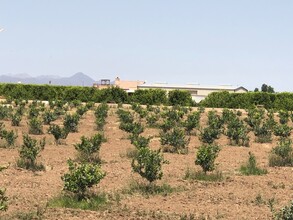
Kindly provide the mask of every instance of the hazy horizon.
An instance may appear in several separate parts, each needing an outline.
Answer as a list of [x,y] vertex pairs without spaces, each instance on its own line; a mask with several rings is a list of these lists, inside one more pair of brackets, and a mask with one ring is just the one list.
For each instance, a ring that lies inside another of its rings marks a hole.
[[255,87],[260,88],[263,83],[270,85],[277,91],[293,91],[289,78],[293,72],[293,30],[291,26],[293,19],[293,2],[288,0],[279,1],[265,0],[254,1],[250,0],[233,1],[229,0],[218,1],[214,0],[209,1],[187,0],[180,1],[170,0],[155,1],[113,0],[106,1],[92,0],[77,1],[65,0],[61,1],[53,0],[34,1],[30,0],[17,1],[13,0],[2,0],[1,4],[0,23],[0,75],[9,74],[28,74],[32,76],[45,75],[58,75],[64,77],[70,76],[78,72],[82,72],[95,80],[103,78],[113,79],[118,76],[122,79],[129,80],[144,80],[150,83],[163,82],[180,84],[197,83],[204,85],[240,85],[252,91]]

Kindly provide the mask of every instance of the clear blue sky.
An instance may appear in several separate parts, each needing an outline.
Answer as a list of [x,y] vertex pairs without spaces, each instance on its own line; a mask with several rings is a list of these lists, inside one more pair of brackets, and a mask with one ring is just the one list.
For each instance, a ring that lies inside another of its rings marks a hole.
[[278,91],[293,91],[293,0],[102,0],[0,0],[0,29],[5,28],[0,33],[0,74],[12,74],[27,73],[33,76],[40,75],[51,75],[70,76],[77,72],[82,72],[97,80],[101,78],[113,78],[119,75],[121,79],[140,80],[145,80],[150,83],[155,82],[163,82],[183,84],[190,83],[199,83],[205,85],[220,85],[224,84],[241,85],[252,90],[264,83],[271,85]]

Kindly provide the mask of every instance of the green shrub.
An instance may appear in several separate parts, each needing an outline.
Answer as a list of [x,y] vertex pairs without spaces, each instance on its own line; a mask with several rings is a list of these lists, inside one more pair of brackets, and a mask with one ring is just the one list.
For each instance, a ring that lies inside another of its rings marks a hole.
[[290,116],[288,111],[282,110],[281,109],[278,113],[279,118],[279,122],[282,124],[287,124],[289,120],[289,116]]
[[185,120],[183,124],[188,134],[190,134],[192,130],[199,127],[200,119],[200,112],[193,112],[192,114],[188,115],[186,120]]
[[292,220],[293,218],[293,199],[290,204],[287,206],[283,207],[280,211],[275,214],[274,219],[279,220]]
[[105,140],[102,134],[98,133],[93,136],[89,138],[88,138],[84,136],[81,137],[81,142],[74,145],[75,149],[78,151],[79,155],[79,159],[83,162],[95,162],[100,163],[100,159],[98,154],[102,143]]
[[267,174],[267,170],[263,169],[259,169],[261,168],[257,167],[257,164],[255,156],[250,152],[249,153],[249,157],[248,162],[244,165],[241,166],[240,171],[243,175],[260,175]]
[[73,193],[78,196],[80,200],[85,198],[87,189],[97,184],[105,177],[106,173],[102,171],[101,170],[100,166],[96,164],[85,163],[78,165],[70,160],[68,161],[69,169],[69,173],[64,174],[61,178],[64,182],[64,186],[63,190]]
[[256,137],[256,142],[261,143],[268,143],[272,141],[272,132],[270,127],[269,120],[266,120],[263,124],[255,127],[254,129],[254,133]]
[[217,157],[220,150],[220,148],[216,145],[201,145],[197,152],[195,163],[196,165],[200,165],[202,167],[203,171],[205,174],[209,171],[213,171],[215,168],[215,160]]
[[159,116],[156,114],[148,114],[146,117],[146,121],[148,126],[152,127],[156,127],[157,125],[158,119],[159,121]]
[[51,125],[49,124],[57,119],[57,116],[55,112],[48,110],[44,112],[42,116],[44,124],[47,125]]
[[42,121],[38,118],[36,117],[34,117],[30,119],[28,123],[29,127],[29,134],[33,134],[38,135],[43,134],[43,125]]
[[118,116],[120,120],[120,122],[125,123],[133,123],[134,119],[132,114],[128,111],[126,111],[122,109],[118,109],[117,112]]
[[78,132],[78,126],[80,118],[78,114],[74,113],[76,114],[66,114],[64,120],[63,124],[65,129],[70,132]]
[[39,116],[40,112],[40,110],[35,106],[31,106],[29,109],[28,113],[28,117],[31,118],[35,118]]
[[19,126],[22,119],[22,118],[20,114],[16,112],[17,113],[12,114],[12,118],[11,125],[14,126]]
[[43,140],[38,141],[25,134],[23,136],[23,145],[22,145],[20,150],[19,151],[20,158],[17,162],[17,164],[18,166],[26,169],[35,170],[39,170],[44,169],[44,166],[41,164],[37,164],[36,160],[40,152],[44,149],[45,143],[45,138],[41,139]]
[[136,103],[132,103],[132,104],[131,106],[134,111],[138,114],[139,114],[140,119],[141,118],[145,118],[146,117],[148,112],[138,104]]
[[174,127],[176,126],[176,122],[172,120],[166,119],[165,119],[159,127],[161,128],[163,132],[166,132],[170,130]]
[[53,135],[55,140],[56,145],[58,145],[60,143],[60,139],[66,139],[68,135],[69,131],[64,128],[64,127],[62,128],[58,125],[53,124],[52,126],[51,124],[48,130],[48,133]]
[[253,108],[248,110],[248,116],[249,117],[245,118],[246,123],[253,129],[256,127],[259,127],[261,123],[264,118],[265,115],[263,114],[265,113],[264,109]]
[[79,116],[83,116],[88,110],[89,109],[85,106],[84,105],[80,105],[79,107],[78,105],[76,112]]
[[125,123],[121,122],[119,127],[120,129],[133,134],[133,135],[137,135],[141,134],[144,130],[144,128],[142,124],[137,122],[131,123]]
[[210,144],[214,143],[215,140],[219,138],[220,134],[220,129],[218,129],[208,126],[210,127],[207,127],[202,130],[200,130],[200,134],[199,138],[203,143]]
[[166,104],[167,102],[167,92],[161,89],[147,89],[143,90],[139,89],[140,90],[137,90],[132,94],[131,99],[134,102],[145,105],[155,105]]
[[94,113],[97,118],[99,117],[104,118],[106,118],[108,113],[109,107],[107,104],[103,103],[101,104],[96,108]]
[[132,166],[133,171],[137,173],[142,177],[146,179],[149,183],[151,183],[162,178],[163,174],[162,169],[162,165],[168,162],[164,160],[164,159],[160,152],[161,151],[153,151],[148,148],[141,148],[135,158],[133,158],[131,166]]
[[160,139],[161,145],[165,146],[163,147],[163,151],[165,152],[177,153],[181,153],[185,154],[188,153],[188,148],[189,138],[186,137],[184,131],[181,129],[177,127],[176,127],[170,131],[165,133],[163,132],[160,133]]
[[281,125],[276,125],[274,129],[274,133],[275,135],[280,137],[282,138],[286,138],[290,136],[291,134],[291,130],[293,129],[286,124],[279,124]]
[[102,131],[106,122],[105,118],[107,117],[108,111],[109,108],[107,104],[101,104],[96,108],[95,113],[95,117],[96,117],[95,121],[97,128],[97,130]]
[[0,120],[7,120],[10,116],[10,112],[12,111],[11,107],[4,106],[0,105]]
[[233,111],[226,108],[224,108],[222,114],[222,118],[221,118],[223,122],[223,123],[227,123],[227,124],[231,121],[235,119],[237,116]]
[[[5,195],[6,189],[1,189],[0,187],[0,211],[7,211],[8,207],[7,200],[8,202],[8,197]],[[6,169],[6,167],[0,167],[0,171],[3,171],[1,170]]]
[[223,122],[222,118],[218,115],[216,111],[213,110],[208,112],[208,126],[213,129],[218,130],[222,129],[223,123]]
[[0,136],[2,140],[4,138],[6,140],[8,147],[13,146],[14,146],[16,140],[18,136],[13,130],[9,131],[8,131],[4,129],[0,131],[2,132],[1,133]]
[[193,102],[191,94],[189,91],[181,90],[171,90],[173,91],[169,91],[168,96],[170,106],[171,105],[190,106],[194,103]]
[[146,138],[142,136],[136,135],[131,135],[130,140],[131,138],[131,144],[132,144],[138,149],[142,148],[149,147],[150,139],[151,138]]
[[269,157],[269,166],[293,166],[293,153],[291,145],[292,143],[290,139],[281,139],[277,146],[274,148],[272,150]]
[[7,200],[8,202],[8,198],[5,194],[6,190],[4,189],[0,189],[0,211],[7,211],[8,207]]
[[239,146],[244,146],[248,147],[249,145],[248,129],[246,127],[243,122],[239,118],[235,118],[235,119],[229,122],[227,126],[227,130],[226,134],[228,137],[230,141],[230,144],[233,145],[235,144]]

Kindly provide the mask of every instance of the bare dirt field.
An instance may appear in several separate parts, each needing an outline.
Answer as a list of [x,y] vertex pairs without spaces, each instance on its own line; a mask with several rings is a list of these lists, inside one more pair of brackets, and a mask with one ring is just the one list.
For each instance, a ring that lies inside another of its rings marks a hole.
[[[86,211],[82,210],[46,207],[47,202],[60,194],[63,188],[62,175],[68,171],[67,159],[76,157],[76,151],[73,145],[79,141],[82,135],[90,136],[96,133],[95,126],[95,119],[93,111],[88,111],[81,119],[78,132],[69,134],[65,142],[56,147],[53,136],[47,133],[48,126],[44,126],[44,135],[31,135],[38,139],[46,137],[47,143],[38,160],[45,165],[46,171],[33,172],[16,167],[16,161],[19,156],[18,150],[22,143],[22,133],[28,133],[27,120],[23,120],[20,127],[12,127],[10,121],[3,121],[8,130],[15,129],[19,135],[15,148],[0,148],[0,165],[9,165],[8,169],[4,170],[0,173],[0,186],[6,188],[6,194],[9,199],[7,212],[0,212],[0,219],[31,219],[24,217],[34,213],[43,219],[176,219],[272,219],[272,213],[270,206],[278,210],[293,199],[293,169],[288,167],[268,167],[268,161],[269,153],[276,144],[276,138],[269,144],[254,143],[254,135],[250,133],[250,147],[230,146],[227,137],[223,136],[216,142],[222,147],[217,160],[217,169],[223,173],[225,180],[218,182],[188,181],[183,178],[187,168],[202,169],[194,163],[197,149],[201,144],[197,136],[192,135],[189,145],[189,152],[185,155],[164,153],[164,158],[170,162],[163,166],[164,177],[157,184],[167,183],[178,190],[167,195],[153,195],[147,196],[136,193],[132,194],[123,193],[133,181],[142,181],[140,176],[131,171],[131,160],[126,155],[127,150],[134,148],[129,139],[127,133],[119,129],[119,122],[116,112],[117,108],[112,107],[109,111],[104,131],[107,142],[103,143],[100,152],[100,156],[103,161],[101,168],[106,172],[106,177],[92,190],[96,192],[106,192],[112,202],[100,211]],[[239,173],[239,167],[247,161],[249,151],[255,155],[259,166],[268,170],[268,174],[261,176],[244,176]],[[160,146],[159,129],[146,128],[143,134],[145,136],[156,136],[151,140],[150,147],[157,150]],[[62,124],[62,120],[58,119],[55,123]],[[0,144],[4,145],[3,139]]]

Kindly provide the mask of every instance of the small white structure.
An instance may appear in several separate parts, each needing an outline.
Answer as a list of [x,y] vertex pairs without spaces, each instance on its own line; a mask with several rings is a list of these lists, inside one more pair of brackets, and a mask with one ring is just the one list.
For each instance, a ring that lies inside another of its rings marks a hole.
[[165,90],[168,92],[172,90],[182,90],[189,91],[191,94],[192,98],[195,102],[199,102],[209,95],[210,93],[214,92],[227,91],[230,93],[245,93],[249,91],[245,88],[241,86],[222,85],[218,86],[207,86],[194,84],[180,85],[176,85],[164,83],[158,83],[156,84],[146,84],[138,85],[138,89],[160,89]]

